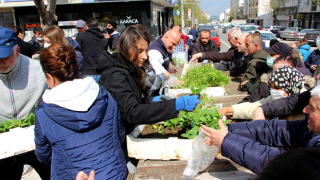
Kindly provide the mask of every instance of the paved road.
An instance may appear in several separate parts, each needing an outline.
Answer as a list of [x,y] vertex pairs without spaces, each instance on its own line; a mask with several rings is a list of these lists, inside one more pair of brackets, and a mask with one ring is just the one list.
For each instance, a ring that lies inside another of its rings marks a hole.
[[[220,49],[221,48],[220,52],[226,52],[230,47],[230,43],[228,42],[228,38],[227,33],[222,33],[222,30],[220,29],[219,28],[218,33],[221,41],[221,45]],[[288,44],[289,46],[289,43],[293,42],[293,40],[282,40],[281,38],[280,42],[283,42]],[[315,50],[318,47],[311,47],[311,51]]]

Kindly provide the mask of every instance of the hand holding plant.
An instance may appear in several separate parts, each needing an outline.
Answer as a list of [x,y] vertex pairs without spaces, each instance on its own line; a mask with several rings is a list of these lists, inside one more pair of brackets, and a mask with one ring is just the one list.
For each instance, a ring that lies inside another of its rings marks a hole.
[[211,128],[204,125],[201,126],[202,131],[207,137],[205,141],[205,142],[208,146],[213,145],[217,146],[217,147],[221,148],[221,144],[222,144],[225,137],[228,133],[228,131],[224,124],[222,120],[219,120],[218,125],[219,123],[220,130],[216,130]]

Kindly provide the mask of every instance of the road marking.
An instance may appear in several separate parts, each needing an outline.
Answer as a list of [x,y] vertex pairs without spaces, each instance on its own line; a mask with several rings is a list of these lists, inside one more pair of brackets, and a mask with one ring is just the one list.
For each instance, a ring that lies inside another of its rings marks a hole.
[[229,49],[231,46],[222,41],[221,42],[227,46]]

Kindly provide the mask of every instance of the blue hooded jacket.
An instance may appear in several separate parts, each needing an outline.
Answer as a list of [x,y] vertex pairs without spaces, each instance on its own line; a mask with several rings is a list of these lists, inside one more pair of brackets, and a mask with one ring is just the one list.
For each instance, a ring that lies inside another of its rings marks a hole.
[[308,57],[311,53],[311,49],[310,45],[306,44],[302,45],[304,46],[299,47],[299,49],[298,49],[300,53],[303,57],[304,63]]
[[74,180],[79,171],[84,171],[87,175],[91,170],[95,170],[95,179],[116,179],[122,180],[127,178],[127,168],[123,152],[121,147],[121,143],[125,137],[125,132],[119,108],[117,103],[103,86],[100,86],[97,97],[87,111],[73,111],[59,106],[55,104],[42,102],[39,106],[36,112],[35,127],[35,142],[36,146],[35,151],[37,157],[39,161],[45,164],[51,164],[51,179],[63,180]]
[[305,66],[309,69],[310,69],[311,65],[317,65],[317,67],[320,63],[320,50],[318,49],[317,49],[313,51],[306,60],[305,62]]
[[83,65],[83,57],[81,53],[81,47],[78,42],[74,40],[70,37],[67,37],[68,45],[74,46],[73,47],[76,53],[77,57],[77,59],[76,57],[79,67],[79,73],[80,77],[82,77]]
[[259,174],[264,166],[278,155],[282,154],[285,150],[283,148],[317,147],[320,147],[320,134],[314,134],[308,130],[308,119],[297,121],[273,120],[262,120],[229,124],[228,129],[229,133],[225,137],[221,146],[221,151],[222,155],[232,160],[242,166],[247,168],[256,173]]

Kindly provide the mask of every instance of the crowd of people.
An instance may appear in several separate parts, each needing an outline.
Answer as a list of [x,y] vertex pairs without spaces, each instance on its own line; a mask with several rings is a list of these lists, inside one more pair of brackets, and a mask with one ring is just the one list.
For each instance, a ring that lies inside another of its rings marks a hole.
[[307,43],[300,41],[290,46],[276,40],[270,41],[270,48],[263,48],[263,43],[259,33],[242,34],[239,28],[232,28],[228,34],[231,47],[227,52],[219,52],[216,42],[210,39],[210,31],[205,29],[198,33],[194,26],[187,36],[179,26],[175,26],[152,42],[149,29],[142,25],[131,25],[120,33],[116,31],[117,23],[113,20],[107,21],[107,28],[100,27],[97,19],[91,18],[86,21],[80,20],[76,23],[78,33],[71,37],[66,37],[60,26],[54,25],[43,28],[36,26],[31,42],[25,42],[22,29],[16,26],[11,29],[0,27],[0,87],[2,94],[0,120],[7,120],[25,118],[31,113],[35,113],[35,150],[21,155],[0,160],[0,168],[5,179],[20,179],[25,164],[31,165],[38,173],[42,179],[87,179],[89,174],[89,179],[126,179],[128,173],[136,173],[137,160],[128,156],[126,138],[133,130],[136,125],[159,122],[178,117],[178,111],[193,111],[200,102],[199,95],[186,95],[176,99],[163,100],[159,91],[177,70],[170,67],[173,51],[184,51],[188,53],[190,62],[200,62],[206,60],[217,62],[216,69],[224,71],[235,71],[235,75],[240,81],[238,89],[249,93],[247,97],[237,104],[219,110],[219,114],[231,116],[235,121],[226,128],[219,120],[220,130],[215,130],[202,125],[203,132],[207,135],[206,144],[220,146],[222,155],[260,175],[260,179],[266,179],[273,170],[271,164],[276,166],[278,161],[300,151],[286,151],[287,148],[320,147],[320,86],[315,86],[319,71],[320,56],[319,49],[312,52],[304,52]]

